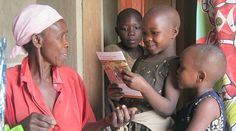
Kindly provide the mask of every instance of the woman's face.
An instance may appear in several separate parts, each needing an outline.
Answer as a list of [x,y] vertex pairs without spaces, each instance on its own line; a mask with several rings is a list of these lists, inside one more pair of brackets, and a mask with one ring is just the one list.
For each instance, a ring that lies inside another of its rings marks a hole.
[[69,44],[67,37],[67,34],[68,30],[64,20],[60,20],[58,21],[46,29],[42,32],[42,36],[43,40],[42,39],[41,54],[45,60],[43,61],[46,61],[52,65],[55,66],[59,66],[63,65],[67,57]]

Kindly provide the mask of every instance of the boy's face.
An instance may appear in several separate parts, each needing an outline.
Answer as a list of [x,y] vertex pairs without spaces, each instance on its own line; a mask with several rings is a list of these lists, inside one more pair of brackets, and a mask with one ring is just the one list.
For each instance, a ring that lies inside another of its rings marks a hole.
[[159,16],[152,17],[148,17],[144,20],[143,25],[143,40],[145,44],[146,49],[152,54],[157,54],[165,50],[169,46],[171,42],[169,41],[174,39],[171,26],[170,27],[170,22],[168,22],[166,18],[158,15]]
[[141,21],[141,19],[139,20],[135,15],[131,16],[122,17],[125,18],[118,23],[118,27],[116,27],[116,31],[119,36],[121,40],[121,43],[126,47],[130,49],[131,48],[136,48],[141,41],[142,39]]
[[193,56],[196,55],[194,51],[190,50],[189,50],[185,52],[181,55],[180,60],[180,66],[177,72],[178,77],[177,75],[179,86],[181,88],[194,88],[196,85],[196,81],[198,76],[196,67],[194,65],[194,61]]

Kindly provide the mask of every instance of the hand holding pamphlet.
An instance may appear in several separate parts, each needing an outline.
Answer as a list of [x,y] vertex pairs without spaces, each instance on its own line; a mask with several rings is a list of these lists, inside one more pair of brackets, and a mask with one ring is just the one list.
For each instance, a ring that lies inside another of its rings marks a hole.
[[122,79],[122,71],[125,70],[130,70],[129,66],[121,50],[117,52],[97,52],[97,55],[110,82],[118,84],[118,86],[122,88],[125,95],[124,97],[135,98],[143,98],[142,94],[138,91],[132,89],[126,86]]

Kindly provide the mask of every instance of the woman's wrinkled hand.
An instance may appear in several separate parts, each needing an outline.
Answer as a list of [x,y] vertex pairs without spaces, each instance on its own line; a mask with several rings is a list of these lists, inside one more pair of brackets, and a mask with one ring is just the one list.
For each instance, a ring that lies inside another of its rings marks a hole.
[[30,115],[20,122],[20,123],[23,127],[25,131],[48,131],[48,129],[52,128],[56,125],[56,121],[52,117],[48,116],[38,113],[31,113]]
[[115,111],[114,112],[113,111],[111,115],[107,117],[107,119],[111,126],[115,128],[119,128],[119,127],[123,126],[132,120],[137,110],[137,108],[131,108],[129,109],[124,105],[117,107]]

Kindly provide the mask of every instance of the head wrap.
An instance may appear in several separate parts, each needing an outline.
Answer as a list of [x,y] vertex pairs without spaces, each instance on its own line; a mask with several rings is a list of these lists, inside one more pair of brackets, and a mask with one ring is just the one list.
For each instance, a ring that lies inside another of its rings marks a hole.
[[31,41],[31,38],[33,34],[37,34],[40,33],[47,28],[59,20],[64,18],[56,11],[56,10],[51,7],[47,5],[31,4],[33,5],[30,5],[25,8],[15,17],[13,25],[13,34],[16,41],[16,44],[17,46],[13,48],[11,56],[13,58],[18,55],[22,53],[22,49],[20,49],[21,47]]

